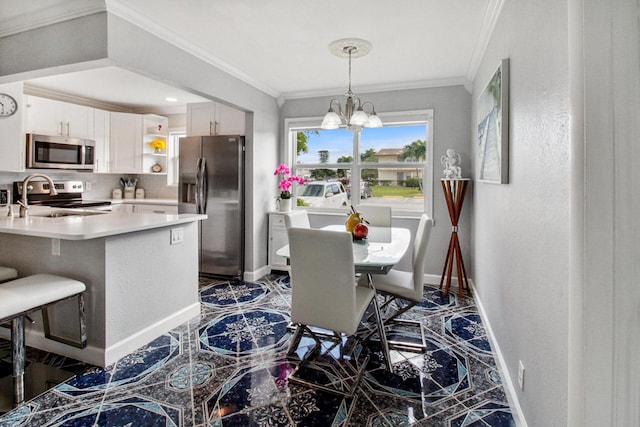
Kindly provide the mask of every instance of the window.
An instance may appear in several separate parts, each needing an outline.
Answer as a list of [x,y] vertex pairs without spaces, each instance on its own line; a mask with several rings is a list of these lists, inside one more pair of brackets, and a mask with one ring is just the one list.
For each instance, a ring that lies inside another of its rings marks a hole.
[[167,185],[172,186],[177,186],[179,182],[179,138],[186,136],[186,131],[172,131],[169,132],[167,148]]
[[[353,132],[343,128],[335,130],[325,130],[318,128],[322,119],[286,119],[288,141],[285,154],[293,174],[304,176],[308,183],[296,189],[297,205],[316,210],[331,210],[340,209],[351,204],[355,207],[366,204],[391,206],[394,215],[417,215],[425,211],[432,216],[433,191],[432,110],[408,113],[380,115],[385,126],[381,128],[364,128],[360,131]],[[324,191],[324,196],[309,197],[311,191]]]

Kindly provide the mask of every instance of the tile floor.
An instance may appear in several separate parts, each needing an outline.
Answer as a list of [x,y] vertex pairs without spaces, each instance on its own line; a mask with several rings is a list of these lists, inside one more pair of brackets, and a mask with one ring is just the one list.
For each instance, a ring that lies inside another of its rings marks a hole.
[[[371,357],[356,393],[350,399],[287,380],[295,366],[295,357],[287,359],[290,288],[288,276],[270,275],[255,283],[202,279],[200,291],[202,306],[201,315],[104,369],[92,367],[14,410],[0,416],[0,427],[35,426],[206,426],[218,427],[245,426],[372,426],[515,426],[484,327],[472,299],[443,294],[436,288],[425,286],[425,301],[408,312],[404,317],[420,322],[427,348],[425,352],[392,351],[393,373],[384,369],[374,343],[361,346]],[[5,365],[4,376],[10,359],[0,346],[0,361]],[[320,368],[326,379],[334,371]],[[320,375],[307,379],[322,381]],[[304,339],[299,350],[304,353]],[[78,364],[71,367],[78,373]]]

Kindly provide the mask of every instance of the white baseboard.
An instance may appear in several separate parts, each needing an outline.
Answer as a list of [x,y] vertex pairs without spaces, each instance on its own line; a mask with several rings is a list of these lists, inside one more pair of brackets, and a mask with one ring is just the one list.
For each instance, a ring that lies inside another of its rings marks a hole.
[[[97,366],[104,367],[115,362],[126,355],[131,353],[161,335],[177,327],[200,314],[201,307],[199,301],[144,329],[105,349],[93,345],[89,345],[83,349],[78,348],[45,338],[41,330],[25,329],[25,337],[26,345],[85,362]],[[10,330],[0,327],[0,337],[10,339]]]
[[518,399],[514,382],[512,381],[499,345],[496,339],[492,328],[474,285],[470,279],[469,283],[472,290],[472,294],[475,301],[484,326],[490,341],[491,347],[495,351],[504,389],[511,408],[515,410],[514,417],[517,426],[522,427],[528,427]]
[[[28,328],[25,328],[25,345],[31,347],[39,349],[85,362],[96,366],[100,366],[104,367],[104,350],[98,347],[90,345],[82,349],[71,346],[52,340],[46,339],[42,331]],[[0,337],[10,340],[11,337],[9,328],[0,328]]]
[[432,274],[424,274],[423,282],[427,284],[434,285],[439,285],[441,278],[441,276]]
[[194,317],[199,315],[201,311],[201,305],[199,301],[154,324],[150,325],[125,339],[105,349],[105,366],[115,362],[126,355],[131,353],[161,335],[181,325]]
[[254,282],[266,275],[269,274],[270,270],[268,266],[263,266],[257,270],[249,272],[245,271],[243,275],[243,280],[249,282]]

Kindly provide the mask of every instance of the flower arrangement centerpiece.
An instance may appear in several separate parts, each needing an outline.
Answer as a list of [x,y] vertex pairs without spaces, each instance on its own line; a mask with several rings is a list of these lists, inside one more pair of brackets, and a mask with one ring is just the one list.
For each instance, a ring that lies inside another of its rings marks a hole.
[[294,182],[303,185],[306,181],[305,177],[294,175],[290,175],[290,169],[284,164],[280,164],[275,171],[274,175],[280,175],[280,181],[278,187],[281,192],[280,193],[279,199],[290,199],[292,196],[291,190]]
[[292,197],[292,187],[294,183],[303,184],[307,181],[304,177],[296,175],[290,175],[291,171],[285,164],[279,164],[273,175],[278,175],[280,180],[278,186],[280,193],[278,200],[280,204],[280,208],[282,211],[286,211],[290,210],[291,204],[290,200]]
[[152,141],[148,144],[154,149],[154,152],[159,153],[163,153],[161,152],[165,149],[166,145],[165,141],[161,139],[157,139]]

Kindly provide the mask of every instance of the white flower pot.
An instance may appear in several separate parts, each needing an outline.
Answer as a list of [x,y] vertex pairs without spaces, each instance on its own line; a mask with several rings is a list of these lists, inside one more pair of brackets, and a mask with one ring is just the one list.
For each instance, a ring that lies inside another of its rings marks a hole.
[[292,199],[290,198],[288,199],[279,199],[279,205],[278,203],[279,211],[282,212],[290,212],[292,207]]

